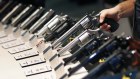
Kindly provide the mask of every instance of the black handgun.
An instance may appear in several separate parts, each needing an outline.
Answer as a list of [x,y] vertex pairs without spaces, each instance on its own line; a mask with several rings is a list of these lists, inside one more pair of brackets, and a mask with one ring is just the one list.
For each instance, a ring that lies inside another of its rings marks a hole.
[[[91,55],[87,57],[85,57],[85,59],[81,62],[82,63],[77,66],[71,69],[69,75],[70,76],[79,69],[83,66],[86,66],[84,65],[90,62],[95,63],[98,61],[98,60],[106,55],[108,55],[108,56],[113,53],[113,51],[120,47],[124,48],[128,47],[128,43],[129,45],[127,38],[125,41],[123,40],[122,39],[121,37],[119,37],[114,36],[113,38],[109,40],[100,47],[96,50],[98,51],[93,51]],[[120,40],[119,38],[120,38],[121,38]]]
[[98,48],[101,44],[101,40],[98,38],[99,39],[95,38],[91,40],[87,43],[81,47],[76,51],[72,54],[73,55],[65,59],[63,59],[64,61],[64,65],[66,65],[70,63],[70,62],[76,60],[74,59],[78,59],[76,58],[80,56],[81,59],[81,56],[82,52],[87,51],[85,52],[89,52],[89,53]]
[[98,65],[90,71],[88,75],[87,75],[82,79],[96,79],[104,73],[105,71],[110,70],[114,72],[115,72],[122,69],[122,68],[126,68],[132,63],[135,51],[134,53],[134,51],[122,50],[115,50],[113,54],[106,59],[105,62]]

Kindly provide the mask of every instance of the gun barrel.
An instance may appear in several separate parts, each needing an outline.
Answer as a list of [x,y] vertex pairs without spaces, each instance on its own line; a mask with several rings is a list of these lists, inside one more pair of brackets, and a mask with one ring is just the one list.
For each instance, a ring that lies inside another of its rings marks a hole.
[[54,15],[54,11],[51,9],[43,15],[37,22],[33,25],[32,26],[29,30],[30,33],[32,33],[38,29],[40,27],[41,27],[42,24],[47,21]]

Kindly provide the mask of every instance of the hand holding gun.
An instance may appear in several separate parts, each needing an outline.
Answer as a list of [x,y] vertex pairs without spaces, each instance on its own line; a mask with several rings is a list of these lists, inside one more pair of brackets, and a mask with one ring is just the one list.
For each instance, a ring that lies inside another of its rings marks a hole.
[[119,24],[115,21],[114,20],[109,18],[105,18],[104,22],[102,23],[99,22],[99,18],[100,14],[95,15],[97,16],[91,16],[87,15],[85,16],[80,20],[70,29],[57,40],[53,42],[55,43],[52,44],[53,48],[57,48],[59,46],[60,42],[61,42],[65,39],[71,34],[75,31],[80,28],[89,29],[93,29],[97,28],[104,23],[106,23],[106,22],[112,26],[112,28],[110,28],[110,31],[113,32],[116,30],[117,30],[117,29],[119,26]]

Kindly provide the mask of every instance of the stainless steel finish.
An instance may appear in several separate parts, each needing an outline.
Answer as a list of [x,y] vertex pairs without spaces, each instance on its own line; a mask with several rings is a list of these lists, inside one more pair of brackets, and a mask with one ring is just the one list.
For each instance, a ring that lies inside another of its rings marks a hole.
[[30,5],[24,9],[16,18],[14,18],[11,24],[14,26],[18,23],[20,18],[23,17],[25,17],[23,16],[27,14],[26,13],[34,6]]
[[58,47],[61,42],[68,37],[68,36],[79,28],[82,27],[80,28],[84,28],[86,26],[87,27],[91,25],[87,24],[91,21],[89,19],[88,21],[88,16],[87,15],[85,16],[80,20],[71,28],[64,34],[58,39],[55,41],[54,42],[52,45],[54,48]]
[[36,18],[41,14],[39,13],[42,13],[44,9],[45,8],[41,7],[39,8],[35,11],[33,11],[35,12],[31,14],[25,21],[21,23],[20,28],[23,29],[27,27],[29,23],[30,23]]
[[22,6],[22,4],[18,4],[18,5],[14,7],[14,9],[3,18],[1,22],[4,23],[14,15]]
[[33,33],[39,26],[40,28],[40,25],[50,18],[54,13],[55,12],[51,9],[43,15],[37,22],[33,25],[32,26],[29,30],[30,33]]

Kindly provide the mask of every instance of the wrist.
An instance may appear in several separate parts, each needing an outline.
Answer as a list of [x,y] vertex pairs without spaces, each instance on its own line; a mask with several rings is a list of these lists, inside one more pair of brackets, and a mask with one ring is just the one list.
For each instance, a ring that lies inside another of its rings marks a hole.
[[118,5],[119,6],[115,6],[114,9],[116,12],[117,18],[119,19],[123,17],[122,11],[120,6]]

